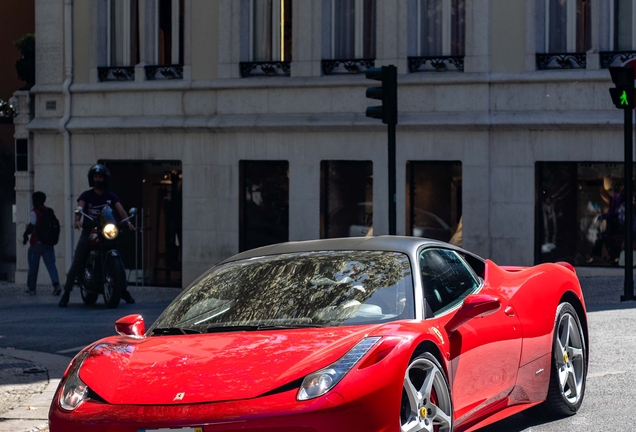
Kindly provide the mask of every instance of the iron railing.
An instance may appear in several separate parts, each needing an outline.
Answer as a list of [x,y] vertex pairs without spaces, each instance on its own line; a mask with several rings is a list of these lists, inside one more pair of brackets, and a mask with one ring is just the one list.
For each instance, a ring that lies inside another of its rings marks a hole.
[[146,80],[164,80],[183,79],[183,64],[176,64],[174,65],[149,65],[144,67],[145,70]]
[[375,59],[322,59],[322,70],[324,75],[341,74],[356,74],[365,72],[367,69],[375,67]]
[[537,53],[536,58],[537,70],[558,69],[585,69],[587,64],[586,57],[586,53]]
[[135,77],[135,70],[134,66],[116,66],[112,67],[98,67],[98,77],[100,82],[111,81],[134,81]]
[[241,77],[262,76],[290,76],[290,69],[291,63],[287,61],[274,61],[270,62],[239,62]]
[[619,60],[621,64],[629,60],[636,58],[636,51],[600,51],[600,60],[601,68],[605,69],[610,67],[617,60]]
[[408,65],[410,73],[419,72],[431,71],[442,72],[452,70],[463,72],[464,70],[464,56],[410,56],[408,59]]

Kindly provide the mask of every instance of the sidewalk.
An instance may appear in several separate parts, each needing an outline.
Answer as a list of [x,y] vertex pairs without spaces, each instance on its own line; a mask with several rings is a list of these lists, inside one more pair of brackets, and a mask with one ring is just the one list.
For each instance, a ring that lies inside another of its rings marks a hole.
[[[48,431],[47,421],[50,404],[60,380],[70,360],[68,357],[39,352],[0,348],[0,432],[27,432]],[[620,303],[620,297],[623,292],[623,277],[582,277],[580,281],[583,289],[588,309],[607,309],[636,307],[636,302]],[[38,295],[34,297],[23,294],[25,287],[12,284],[0,283],[0,297],[3,302],[12,304],[33,303],[56,304],[59,298],[50,295],[49,287],[39,287]],[[172,288],[134,287],[129,288],[132,295],[140,301],[160,301],[173,299],[182,290]],[[77,297],[74,301],[81,302],[75,289],[72,298]]]
[[[19,350],[10,348],[0,348],[0,432],[27,432],[48,431],[48,410],[58,385],[70,361],[70,357],[40,352]],[[26,286],[0,282],[0,300],[6,305],[39,304],[49,304],[55,307],[60,297],[51,295],[52,287],[46,286],[38,286],[37,296],[30,296],[24,293]],[[137,302],[149,303],[173,300],[182,290],[177,288],[145,287],[130,286],[129,290]],[[71,293],[71,302],[82,303],[78,289]]]

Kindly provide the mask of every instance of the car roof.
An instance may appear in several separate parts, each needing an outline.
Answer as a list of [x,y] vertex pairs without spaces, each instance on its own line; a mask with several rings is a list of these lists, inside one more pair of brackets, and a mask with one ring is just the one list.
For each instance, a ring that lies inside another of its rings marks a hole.
[[421,247],[440,247],[460,251],[483,261],[480,257],[453,245],[441,241],[424,238],[405,236],[388,236],[354,237],[316,240],[290,242],[271,245],[249,250],[230,257],[219,264],[263,256],[291,253],[322,251],[363,250],[400,252],[414,256]]

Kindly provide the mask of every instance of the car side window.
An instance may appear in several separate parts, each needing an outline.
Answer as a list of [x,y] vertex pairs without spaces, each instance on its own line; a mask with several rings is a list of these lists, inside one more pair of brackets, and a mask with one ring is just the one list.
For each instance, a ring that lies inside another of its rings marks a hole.
[[427,304],[427,314],[439,315],[453,307],[465,297],[475,291],[480,285],[479,281],[456,252],[443,249],[425,249],[419,253],[419,263],[425,300]]

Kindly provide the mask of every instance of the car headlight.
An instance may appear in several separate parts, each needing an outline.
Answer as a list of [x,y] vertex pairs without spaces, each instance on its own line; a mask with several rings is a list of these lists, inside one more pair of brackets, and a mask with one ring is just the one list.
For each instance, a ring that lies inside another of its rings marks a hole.
[[357,344],[341,358],[337,361],[329,366],[307,376],[303,381],[297,396],[299,401],[312,399],[323,395],[333,388],[351,369],[382,337],[369,337],[364,339]]
[[111,240],[116,238],[118,234],[118,229],[115,224],[110,223],[106,224],[103,228],[103,234],[107,239]]
[[68,411],[74,411],[86,399],[89,391],[88,387],[79,377],[79,371],[84,361],[88,357],[89,351],[84,351],[77,355],[72,364],[65,379],[59,399],[59,404],[62,409]]

